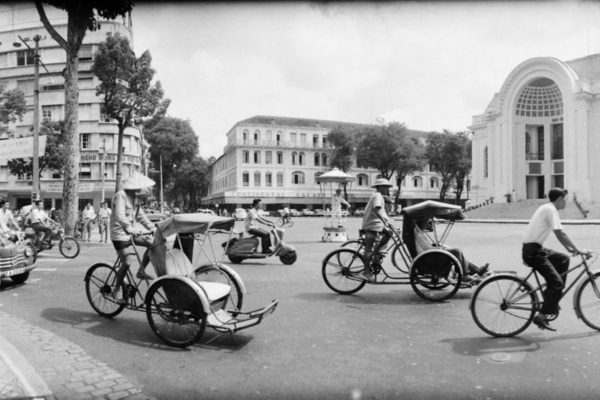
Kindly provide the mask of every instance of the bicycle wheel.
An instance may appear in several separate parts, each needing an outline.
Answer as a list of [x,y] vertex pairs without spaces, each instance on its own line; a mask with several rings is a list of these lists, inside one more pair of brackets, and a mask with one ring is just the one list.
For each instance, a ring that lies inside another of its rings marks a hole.
[[72,237],[64,237],[59,243],[59,250],[62,255],[66,258],[76,258],[80,251],[80,247],[79,242]]
[[284,225],[284,221],[282,217],[278,217],[280,218],[277,218],[276,223],[278,227],[282,227]]
[[116,278],[116,271],[112,266],[102,263],[98,263],[89,268],[86,274],[85,283],[86,294],[88,301],[94,310],[101,316],[109,318],[117,316],[126,306],[118,304],[106,296],[111,294]]
[[294,226],[294,220],[293,220],[290,218],[288,218],[287,224],[287,228],[288,227],[290,228]]
[[227,300],[223,307],[226,311],[235,312],[241,311],[243,303],[243,293],[238,282],[231,274],[215,265],[208,265],[206,266],[201,266],[195,270],[195,279],[198,281],[206,281],[226,284],[230,286],[231,290]]
[[362,246],[362,243],[358,240],[351,240],[345,242],[340,246],[343,248],[347,248],[359,251],[359,250]]
[[593,329],[600,331],[600,272],[596,272],[591,278],[587,278],[579,288],[575,296],[575,308],[577,315],[581,318],[584,323]]
[[440,302],[448,299],[454,295],[458,290],[462,280],[461,267],[457,260],[444,251],[437,250],[423,253],[415,259],[410,269],[410,284],[417,295],[426,300],[434,302]]
[[207,321],[206,314],[203,310],[201,299],[188,282],[173,278],[165,278],[158,281],[151,286],[146,297],[146,314],[150,327],[158,337],[170,346],[179,347],[186,347],[198,341],[203,335]]
[[501,275],[488,279],[477,288],[470,303],[470,308],[473,319],[479,328],[488,334],[495,337],[512,337],[522,332],[532,323],[538,302],[537,296],[528,283],[515,276]]
[[404,273],[409,274],[410,270],[409,270],[408,266],[402,257],[401,252],[401,245],[395,245],[392,251],[391,259],[394,266],[399,270]]
[[322,276],[327,286],[334,291],[341,294],[351,294],[357,292],[365,286],[366,281],[356,277],[359,273],[363,271],[365,267],[365,262],[361,256],[357,251],[350,249],[337,249],[325,257],[322,266]]

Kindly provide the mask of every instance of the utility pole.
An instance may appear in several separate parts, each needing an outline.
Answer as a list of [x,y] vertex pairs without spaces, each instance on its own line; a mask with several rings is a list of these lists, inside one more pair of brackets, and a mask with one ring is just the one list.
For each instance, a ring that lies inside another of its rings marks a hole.
[[33,126],[33,155],[32,200],[39,200],[40,198],[39,160],[39,64],[40,60],[39,53],[39,41],[42,37],[39,35],[34,35],[33,39],[35,43],[34,56],[34,103]]
[[163,174],[162,159],[162,155],[159,156],[160,168],[159,167],[160,175],[160,210],[161,214],[163,213],[164,209],[163,200],[164,202],[163,195]]
[[101,203],[105,201],[105,175],[106,177],[105,168],[105,159],[106,149],[105,144],[106,140],[107,139],[103,138],[103,143],[101,149],[102,149],[101,162],[101,184],[102,182],[101,189],[102,187],[101,194]]

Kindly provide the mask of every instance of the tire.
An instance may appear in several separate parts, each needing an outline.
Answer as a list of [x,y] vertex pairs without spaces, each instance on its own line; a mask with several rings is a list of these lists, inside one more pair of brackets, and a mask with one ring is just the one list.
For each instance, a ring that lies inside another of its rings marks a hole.
[[400,245],[393,247],[391,258],[392,262],[392,263],[397,269],[404,273],[409,274],[410,272],[408,266],[402,257],[401,249]]
[[342,248],[334,251],[327,255],[323,261],[322,266],[322,276],[327,286],[332,290],[341,294],[349,294],[356,293],[366,285],[366,281],[356,277],[354,277],[365,269],[365,263],[362,257],[357,251],[350,249]]
[[59,243],[59,250],[62,255],[66,258],[71,259],[77,257],[80,251],[80,244],[75,238],[66,236]]
[[195,270],[195,280],[200,281],[206,281],[227,284],[231,286],[231,292],[226,304],[223,308],[227,311],[235,313],[242,310],[244,295],[237,280],[232,277],[227,271],[214,265],[209,265],[207,266],[201,266]]
[[245,258],[237,256],[232,255],[228,255],[229,260],[234,264],[240,264]]
[[297,255],[296,251],[288,251],[279,257],[281,262],[286,265],[290,265],[294,264],[297,259]]
[[25,244],[25,247],[27,247],[31,250],[32,254],[33,263],[35,263],[37,261],[38,253],[34,245],[28,242],[28,243]]
[[532,291],[530,284],[515,276],[500,275],[490,278],[480,284],[474,293],[471,301],[470,308],[473,319],[479,328],[489,335],[496,337],[512,337],[524,331],[532,322],[539,302],[536,293]]
[[461,267],[457,260],[445,252],[441,251],[432,251],[427,253],[423,253],[420,257],[416,258],[410,270],[410,284],[417,295],[426,300],[434,302],[442,302],[452,297],[458,291],[461,281]]
[[352,240],[345,242],[340,246],[343,248],[347,248],[359,251],[361,250],[359,250],[362,246],[361,242],[358,240]]
[[150,327],[158,337],[170,346],[183,348],[196,343],[202,336],[206,327],[207,317],[202,308],[202,302],[199,296],[187,282],[173,278],[167,278],[158,281],[151,286],[146,296],[146,314]]
[[30,274],[30,272],[29,271],[21,274],[15,275],[11,277],[12,281],[16,284],[21,284],[25,282],[28,278]]
[[595,330],[600,331],[600,297],[596,294],[600,289],[600,272],[595,272],[591,278],[587,278],[581,285],[575,295],[575,309],[578,315],[586,325]]
[[86,296],[92,308],[100,315],[104,317],[111,318],[119,314],[125,307],[125,305],[121,305],[106,297],[111,294],[115,282],[116,274],[114,267],[103,263],[98,263],[89,268],[86,274],[85,281]]

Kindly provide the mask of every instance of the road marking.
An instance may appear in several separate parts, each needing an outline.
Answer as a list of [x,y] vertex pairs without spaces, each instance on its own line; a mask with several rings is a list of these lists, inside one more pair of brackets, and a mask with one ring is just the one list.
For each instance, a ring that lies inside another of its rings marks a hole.
[[57,268],[48,268],[40,267],[36,267],[35,269],[36,271],[49,272],[53,272],[57,270]]

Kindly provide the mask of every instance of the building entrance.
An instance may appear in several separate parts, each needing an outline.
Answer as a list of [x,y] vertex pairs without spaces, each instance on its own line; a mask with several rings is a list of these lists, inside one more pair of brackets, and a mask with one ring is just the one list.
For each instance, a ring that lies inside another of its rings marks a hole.
[[526,181],[527,199],[543,199],[545,196],[545,185],[543,176],[527,176]]

